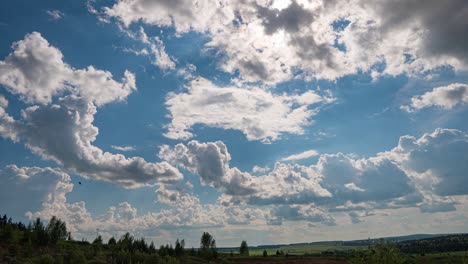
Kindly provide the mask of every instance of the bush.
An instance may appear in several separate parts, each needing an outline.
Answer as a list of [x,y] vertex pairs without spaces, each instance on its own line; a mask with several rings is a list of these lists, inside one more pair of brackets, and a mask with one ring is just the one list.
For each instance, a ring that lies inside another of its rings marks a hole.
[[42,255],[42,257],[41,255],[37,261],[38,264],[55,264],[55,261],[53,257],[49,255]]
[[84,255],[83,252],[76,250],[75,250],[71,252],[70,257],[70,264],[74,264],[87,263],[87,260]]
[[387,243],[383,242],[379,242],[378,244],[366,251],[358,252],[351,258],[351,263],[356,264],[401,264],[405,263],[406,259],[403,255],[400,254],[398,247],[388,242]]

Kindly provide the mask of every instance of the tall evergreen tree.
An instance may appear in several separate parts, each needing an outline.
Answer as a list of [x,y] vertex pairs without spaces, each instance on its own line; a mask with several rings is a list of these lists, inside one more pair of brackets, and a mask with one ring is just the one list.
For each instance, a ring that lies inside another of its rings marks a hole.
[[246,241],[242,241],[240,246],[240,250],[239,251],[241,255],[249,256],[249,249]]

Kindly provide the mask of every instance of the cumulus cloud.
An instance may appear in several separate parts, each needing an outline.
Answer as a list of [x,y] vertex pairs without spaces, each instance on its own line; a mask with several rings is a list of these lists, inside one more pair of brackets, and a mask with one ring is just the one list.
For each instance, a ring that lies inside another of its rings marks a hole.
[[320,102],[326,103],[334,100],[332,98],[319,96],[310,90],[302,95],[276,95],[264,90],[255,88],[248,89],[233,87],[219,87],[204,78],[199,78],[189,82],[184,93],[170,93],[165,101],[170,114],[171,122],[168,126],[168,131],[165,135],[170,138],[177,139],[187,139],[194,136],[189,130],[196,124],[202,124],[212,127],[239,130],[246,135],[248,140],[260,140],[266,142],[279,139],[281,135],[286,133],[295,134],[302,134],[304,126],[310,124],[310,118],[318,112],[319,107],[310,107]]
[[118,146],[112,145],[111,147],[116,150],[127,152],[128,151],[133,151],[137,149],[133,146]]
[[220,27],[218,23],[224,20],[223,24],[227,24],[231,23],[233,16],[228,10],[223,11],[228,1],[221,1],[215,2],[203,1],[195,2],[187,0],[167,1],[138,1],[118,1],[111,7],[106,7],[102,10],[110,17],[116,17],[127,26],[138,21],[142,21],[148,24],[170,27],[171,26],[175,27],[178,32],[187,32],[192,29],[199,31],[203,31],[209,28]]
[[411,106],[402,106],[403,110],[410,112],[434,106],[440,107],[444,109],[451,109],[460,104],[468,103],[468,85],[460,83],[454,83],[446,86],[436,87],[431,91],[427,92],[420,96],[416,96],[411,98]]
[[0,108],[4,109],[8,107],[8,103],[9,103],[7,99],[2,95],[0,95]]
[[281,161],[290,161],[306,159],[316,156],[319,154],[316,150],[308,150],[301,153],[291,155],[281,159]]
[[[0,61],[0,82],[11,94],[18,94],[26,103],[40,103],[21,110],[21,119],[16,120],[5,111],[7,104],[3,98],[0,108],[0,136],[22,142],[35,153],[45,159],[53,160],[69,170],[94,179],[118,183],[126,187],[136,187],[157,182],[174,182],[183,178],[182,174],[175,168],[166,162],[156,163],[150,163],[139,157],[128,158],[122,155],[105,152],[93,145],[98,133],[98,128],[93,125],[94,117],[97,111],[97,106],[108,103],[123,100],[136,88],[134,75],[126,70],[122,83],[113,80],[110,72],[98,70],[91,66],[86,69],[74,69],[63,62],[61,53],[57,48],[50,46],[38,32],[26,35],[25,39],[14,44],[15,51],[9,55],[4,61]],[[62,96],[51,104],[53,96]]]
[[136,187],[153,182],[174,182],[184,178],[178,170],[165,162],[157,163],[150,163],[139,157],[126,158],[122,155],[105,152],[91,144],[98,136],[98,129],[93,124],[96,107],[91,103],[81,98],[72,95],[59,99],[58,104],[33,106],[22,111],[22,120],[11,123],[6,122],[0,122],[0,130],[10,130],[15,131],[15,137],[22,141],[35,153],[45,159],[53,160],[66,168],[83,176],[105,181],[118,183],[126,187]]
[[468,153],[468,135],[461,131],[453,129],[442,129],[438,128],[432,133],[425,134],[418,139],[411,136],[404,136],[400,138],[398,146],[386,155],[392,155],[397,158],[404,168],[416,174],[415,179],[424,189],[428,189],[441,196],[464,195],[468,193],[465,187],[468,183],[466,173],[468,166],[466,159],[466,153]]
[[57,168],[21,167],[10,165],[0,169],[0,178],[2,182],[0,189],[0,207],[12,214],[26,215],[30,220],[39,217],[46,220],[54,216],[65,220],[68,228],[74,236],[83,237],[93,237],[97,228],[108,237],[113,235],[117,232],[123,233],[128,231],[147,232],[157,227],[174,228],[186,227],[195,228],[221,226],[226,223],[228,215],[224,213],[224,207],[213,205],[202,205],[199,199],[186,193],[180,195],[179,199],[172,201],[171,209],[164,209],[158,212],[139,215],[136,208],[128,202],[123,202],[115,206],[111,206],[104,215],[93,215],[87,210],[85,202],[81,201],[73,203],[68,202],[66,197],[73,189],[73,184],[68,174]]
[[328,191],[324,190],[320,185],[320,179],[314,176],[304,167],[281,164],[277,164],[273,170],[267,175],[255,177],[246,172],[242,172],[237,167],[231,168],[229,162],[231,158],[224,143],[220,142],[214,142],[200,143],[196,141],[191,141],[187,145],[179,144],[172,148],[166,145],[161,147],[159,156],[163,159],[174,165],[188,170],[199,175],[202,183],[223,190],[225,194],[233,197],[233,200],[240,199],[250,204],[262,204],[266,205],[273,204],[302,203],[307,202],[314,198],[326,197],[330,195]]
[[0,187],[0,204],[3,210],[11,214],[24,214],[29,211],[36,211],[42,208],[43,204],[49,204],[58,202],[62,202],[66,200],[65,195],[74,188],[69,175],[57,168],[53,168],[47,167],[43,168],[37,167],[19,167],[15,165],[9,165],[0,170],[0,178],[2,183]]
[[269,171],[271,169],[267,166],[263,167],[256,165],[252,168],[252,172],[255,173],[265,173]]
[[315,1],[297,0],[285,2],[285,6],[279,6],[276,1],[249,0],[245,1],[199,1],[195,2],[183,0],[175,1],[116,0],[114,6],[104,7],[103,12],[110,18],[115,18],[126,26],[139,22],[164,27],[173,27],[178,35],[193,31],[208,35],[211,39],[206,46],[217,50],[224,55],[218,66],[223,70],[233,74],[238,73],[243,81],[254,82],[276,83],[299,77],[303,78],[334,79],[347,75],[362,72],[370,73],[374,77],[384,74],[393,75],[405,74],[412,75],[424,74],[441,66],[449,65],[458,70],[465,70],[468,64],[466,31],[467,27],[464,20],[468,10],[463,0],[451,0],[443,4],[435,0],[391,1],[374,0],[350,1]]
[[[55,169],[45,168],[21,168],[10,166],[0,172],[0,177],[7,177],[7,183],[25,185],[24,189],[29,191],[29,185],[47,186],[39,193],[37,201],[41,201],[42,207],[37,211],[30,212],[29,216],[47,218],[53,215],[70,219],[73,230],[81,234],[93,233],[96,227],[110,235],[117,231],[127,230],[145,232],[157,227],[169,229],[219,227],[230,225],[259,224],[280,225],[287,221],[304,221],[310,224],[336,225],[335,213],[346,212],[352,223],[362,222],[364,217],[375,215],[375,211],[417,206],[422,213],[448,212],[456,210],[457,203],[454,195],[466,195],[465,159],[463,154],[468,152],[468,134],[452,129],[438,129],[434,132],[420,137],[402,136],[397,147],[389,151],[380,153],[373,157],[356,159],[340,153],[321,155],[317,163],[307,166],[277,163],[270,173],[259,176],[253,176],[230,165],[231,156],[223,142],[213,142],[201,143],[193,140],[186,145],[179,144],[172,148],[168,146],[161,146],[160,157],[199,176],[202,183],[217,188],[223,192],[216,204],[202,204],[199,198],[173,186],[160,185],[156,192],[157,201],[168,208],[140,215],[132,205],[125,202],[110,208],[106,214],[92,217],[82,202],[70,204],[66,202],[65,195],[73,187],[67,174]],[[37,184],[33,179],[41,180]],[[5,186],[11,192],[12,188]]]
[[[179,144],[172,148],[166,145],[162,147],[159,154],[161,158],[176,166],[186,169],[200,176],[201,182],[216,188],[223,192],[219,199],[222,205],[305,205],[310,204],[333,211],[345,206],[353,211],[359,210],[386,209],[420,206],[421,212],[453,210],[454,203],[444,197],[467,194],[463,186],[466,186],[464,172],[467,171],[464,153],[468,153],[467,135],[459,130],[438,129],[431,134],[425,134],[419,139],[409,136],[402,136],[397,147],[387,152],[383,152],[373,157],[357,159],[341,153],[321,155],[317,163],[308,166],[277,163],[269,174],[254,176],[229,165],[231,157],[223,142],[200,143],[193,140],[186,145]],[[279,223],[276,218],[271,218],[273,222]]]
[[75,69],[64,62],[62,53],[56,48],[52,46],[37,31],[26,35],[24,39],[13,44],[14,51],[10,54],[2,61],[0,61],[0,84],[4,86],[9,93],[19,95],[22,100],[28,103],[34,103],[47,104],[51,102],[53,96],[66,92],[77,94],[98,105],[102,105],[111,102],[124,100],[132,91],[136,89],[135,81],[135,77],[131,72],[126,71],[121,82],[113,80],[111,72],[95,69],[92,65],[84,69]]

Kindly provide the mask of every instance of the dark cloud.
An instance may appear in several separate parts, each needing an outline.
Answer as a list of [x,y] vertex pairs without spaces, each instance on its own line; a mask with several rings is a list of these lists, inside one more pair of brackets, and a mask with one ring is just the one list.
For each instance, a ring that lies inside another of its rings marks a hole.
[[[435,193],[442,196],[461,195],[468,194],[468,166],[468,135],[459,130],[449,129],[438,129],[430,134],[424,134],[421,138],[417,139],[413,137],[401,137],[399,145],[399,150],[408,155],[406,160],[402,161],[405,167],[418,173],[427,173],[426,178],[428,182],[433,182],[432,187]],[[429,178],[435,176],[435,181]]]
[[313,13],[309,10],[306,9],[295,1],[292,1],[290,5],[286,8],[279,10],[274,8],[266,7],[261,6],[257,5],[257,9],[258,15],[262,20],[263,25],[267,34],[272,34],[279,30],[279,29],[283,29],[287,32],[294,33],[300,31],[303,26],[307,26],[311,24],[314,18]]
[[445,1],[431,0],[412,0],[382,1],[365,1],[373,4],[383,21],[382,29],[390,34],[393,29],[401,27],[412,27],[414,21],[418,21],[420,29],[426,33],[423,39],[425,56],[436,57],[446,55],[454,57],[468,64],[468,3],[464,0],[449,0]]

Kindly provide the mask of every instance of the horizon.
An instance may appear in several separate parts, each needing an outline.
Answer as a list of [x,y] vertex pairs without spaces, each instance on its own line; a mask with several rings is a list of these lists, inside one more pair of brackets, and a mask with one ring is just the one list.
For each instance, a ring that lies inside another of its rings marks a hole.
[[54,215],[65,221],[74,238],[92,241],[98,232],[105,240],[128,232],[159,245],[185,238],[187,248],[198,247],[202,232],[213,234],[218,247],[238,247],[243,239],[250,245],[270,245],[353,240],[419,234],[459,234],[468,231],[468,52],[467,4],[463,0],[394,2],[386,3],[376,0],[356,0],[337,2],[298,0],[199,1],[133,0],[19,1],[0,3],[0,214],[6,214],[16,221],[28,222],[38,217],[46,221]]

